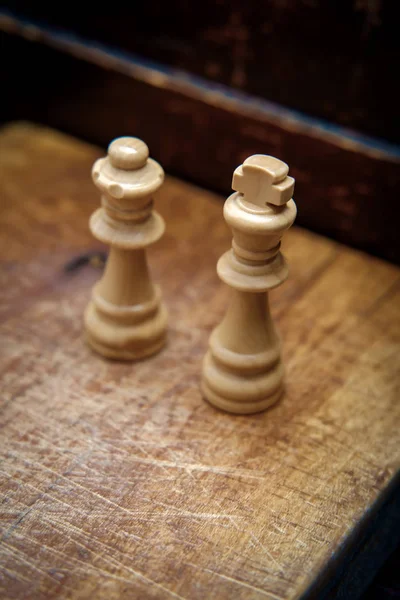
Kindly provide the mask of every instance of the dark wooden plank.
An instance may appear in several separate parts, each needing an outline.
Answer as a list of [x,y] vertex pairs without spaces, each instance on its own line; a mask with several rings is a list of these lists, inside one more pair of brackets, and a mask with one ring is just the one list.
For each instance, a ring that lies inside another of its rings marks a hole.
[[283,400],[266,413],[245,417],[220,413],[202,400],[199,389],[200,365],[211,329],[219,322],[228,300],[228,291],[216,277],[215,262],[231,241],[221,214],[221,197],[168,177],[156,202],[167,223],[167,235],[149,252],[153,277],[160,282],[170,313],[169,344],[154,358],[133,365],[109,362],[91,353],[82,339],[82,314],[100,270],[84,262],[71,271],[71,260],[100,248],[88,233],[88,217],[100,201],[90,178],[91,165],[101,151],[55,132],[21,123],[5,128],[0,135],[2,201],[0,222],[2,297],[0,309],[1,421],[0,590],[4,598],[64,599],[182,598],[292,599],[325,585],[351,558],[398,486],[400,413],[399,392],[400,328],[398,318],[400,269],[294,227],[283,244],[291,269],[290,280],[272,294],[272,310],[282,335],[288,386]]
[[[400,262],[397,225],[399,206],[397,200],[400,188],[399,156],[393,151],[317,127],[278,110],[270,111],[250,98],[246,100],[231,97],[225,93],[196,85],[186,78],[161,72],[69,39],[53,37],[41,30],[23,27],[13,22],[6,26],[17,35],[3,35],[6,52],[14,59],[5,65],[5,118],[29,119],[47,124],[95,143],[106,145],[111,138],[124,134],[138,135],[149,143],[155,156],[168,172],[222,193],[228,194],[232,171],[247,156],[254,153],[272,154],[287,162],[296,180],[296,198],[300,207],[298,223],[330,237],[395,262]],[[29,37],[32,41],[21,39],[19,34]]]
[[205,78],[300,111],[395,142],[400,142],[398,107],[400,102],[399,87],[394,85],[393,75],[400,61],[400,49],[397,26],[397,3],[390,0],[349,1],[345,0],[292,1],[282,0],[224,0],[195,3],[182,0],[156,1],[136,3],[131,11],[115,6],[112,11],[86,11],[73,4],[65,3],[53,7],[44,2],[31,2],[24,0],[10,0],[5,3],[19,17],[36,21],[143,56]]

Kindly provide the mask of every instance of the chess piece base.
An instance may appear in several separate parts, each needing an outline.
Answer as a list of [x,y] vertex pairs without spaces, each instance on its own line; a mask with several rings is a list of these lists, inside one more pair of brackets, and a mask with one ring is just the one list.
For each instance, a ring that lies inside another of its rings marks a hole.
[[225,411],[238,414],[250,414],[260,412],[268,408],[278,401],[283,392],[283,366],[280,360],[274,364],[269,366],[263,371],[252,372],[245,370],[236,373],[228,369],[213,358],[212,354],[209,350],[204,359],[203,368],[203,376],[201,384],[202,393],[209,403]]
[[208,402],[221,410],[235,414],[252,414],[261,412],[272,406],[274,404],[279,401],[283,393],[283,387],[279,388],[274,394],[260,401],[252,402],[240,402],[231,400],[223,397],[214,392],[208,385],[204,379],[201,385],[201,390],[204,397]]
[[160,351],[166,343],[167,312],[163,304],[159,305],[156,311],[143,322],[130,324],[122,321],[113,321],[99,311],[93,301],[88,306],[84,315],[87,342],[91,348],[105,357],[120,360],[139,360],[152,355]]
[[115,348],[109,347],[99,342],[90,336],[90,334],[86,333],[86,342],[91,348],[99,354],[107,358],[117,360],[126,361],[130,361],[143,359],[158,353],[164,346],[166,342],[166,336],[155,344],[139,351],[125,350],[116,350]]

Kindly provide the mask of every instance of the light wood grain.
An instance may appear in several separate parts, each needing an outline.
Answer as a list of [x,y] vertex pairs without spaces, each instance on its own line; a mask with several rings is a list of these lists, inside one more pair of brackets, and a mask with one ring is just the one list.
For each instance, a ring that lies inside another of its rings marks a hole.
[[231,235],[222,218],[222,204],[216,196],[168,177],[160,193],[157,205],[168,226],[164,238],[149,251],[153,275],[161,284],[170,315],[169,343],[159,355],[134,365],[107,361],[89,350],[83,339],[82,315],[99,271],[89,264],[73,271],[64,268],[76,256],[98,248],[88,229],[88,217],[99,201],[89,175],[94,160],[104,152],[53,132],[22,124],[7,126],[0,135],[1,173],[1,304],[0,308],[1,362],[1,502],[0,589],[3,598],[79,598],[282,599],[297,598],[339,561],[395,483],[399,465],[400,270],[294,227],[282,243],[292,271],[287,283],[271,294],[271,311],[282,335],[287,387],[283,400],[263,414],[233,417],[204,403],[199,392],[200,366],[210,332],[223,317],[229,293],[215,273],[216,260],[230,245]]

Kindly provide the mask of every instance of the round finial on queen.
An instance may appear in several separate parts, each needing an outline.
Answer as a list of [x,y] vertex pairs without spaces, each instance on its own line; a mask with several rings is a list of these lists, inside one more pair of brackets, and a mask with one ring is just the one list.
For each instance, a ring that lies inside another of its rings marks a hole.
[[114,168],[126,170],[136,170],[144,167],[149,156],[149,150],[146,144],[140,139],[133,137],[120,137],[111,142],[108,148],[108,154],[111,164]]

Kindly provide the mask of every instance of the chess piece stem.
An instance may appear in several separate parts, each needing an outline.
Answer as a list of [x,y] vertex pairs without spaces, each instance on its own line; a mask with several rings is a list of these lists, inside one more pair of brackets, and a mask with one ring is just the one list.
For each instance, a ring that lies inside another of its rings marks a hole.
[[103,277],[94,287],[91,300],[85,312],[85,322],[86,338],[91,347],[106,357],[128,360],[143,358],[157,352],[164,345],[166,336],[166,311],[162,303],[159,288],[152,283],[147,266],[146,247],[160,238],[164,231],[164,223],[160,215],[152,209],[153,195],[163,182],[164,174],[160,165],[148,157],[148,147],[137,138],[118,138],[110,144],[107,157],[96,161],[92,171],[93,180],[102,193],[102,207],[93,214],[90,221],[90,228],[95,237],[111,246]]
[[210,336],[209,349],[203,363],[202,391],[208,401],[218,407],[229,412],[245,414],[264,410],[279,399],[283,390],[283,367],[280,356],[279,338],[270,315],[268,291],[282,283],[288,275],[287,265],[280,252],[280,240],[285,230],[290,227],[296,217],[296,207],[292,198],[294,180],[287,176],[288,170],[287,165],[272,157],[256,155],[249,158],[234,172],[232,188],[238,191],[229,197],[224,206],[224,216],[233,233],[232,249],[225,253],[218,262],[217,270],[221,279],[233,288],[231,303],[223,320]]

